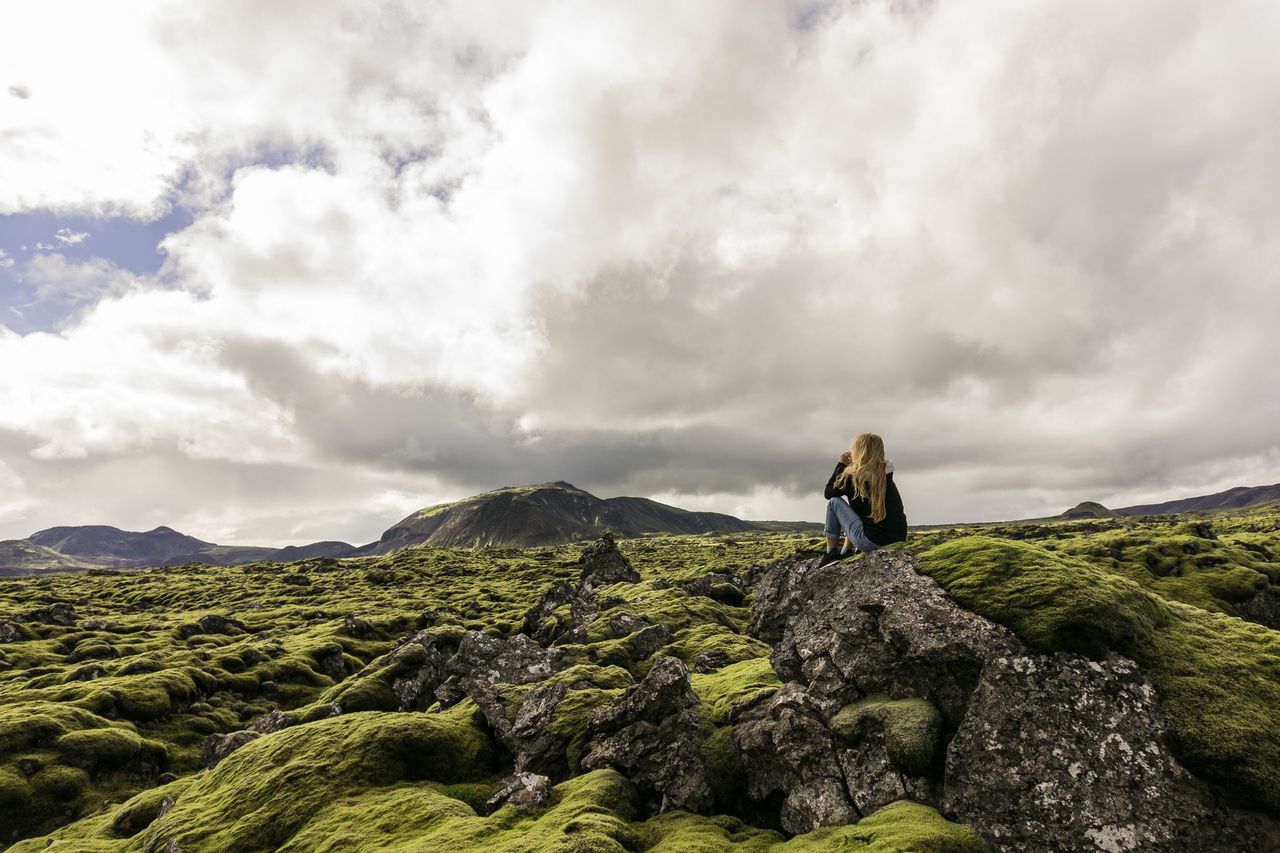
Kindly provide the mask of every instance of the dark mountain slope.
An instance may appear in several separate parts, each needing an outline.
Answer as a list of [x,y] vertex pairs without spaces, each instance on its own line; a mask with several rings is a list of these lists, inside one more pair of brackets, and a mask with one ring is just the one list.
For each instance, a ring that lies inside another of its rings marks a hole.
[[213,545],[163,526],[147,532],[132,532],[105,525],[55,527],[40,531],[28,537],[28,541],[70,556],[86,558],[93,561],[123,565],[159,565],[175,557],[196,553],[209,548]]
[[1124,515],[1142,515],[1187,512],[1197,512],[1254,507],[1280,502],[1280,483],[1268,486],[1246,487],[1236,487],[1214,494],[1181,499],[1154,504],[1138,505],[1120,508],[1114,511]]
[[653,533],[743,532],[762,529],[746,521],[721,513],[688,511],[644,498],[628,497],[601,499],[568,483],[558,482],[501,488],[452,503],[428,507],[409,516],[387,530],[379,540],[358,550],[358,555],[388,553],[418,544],[445,547],[522,547],[551,544],[595,537],[607,528],[624,537]]

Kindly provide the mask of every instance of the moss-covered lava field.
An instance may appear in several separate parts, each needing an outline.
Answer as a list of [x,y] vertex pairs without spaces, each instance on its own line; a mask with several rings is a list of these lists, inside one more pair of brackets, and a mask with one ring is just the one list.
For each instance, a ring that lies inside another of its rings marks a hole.
[[[779,688],[768,644],[749,635],[753,575],[782,558],[818,548],[821,540],[790,533],[753,533],[632,538],[617,543],[640,577],[595,588],[590,620],[545,595],[551,587],[581,584],[580,544],[516,550],[416,548],[375,558],[66,573],[0,580],[0,844],[16,850],[653,850],[983,850],[977,831],[904,799],[845,825],[792,834],[745,791],[730,738],[735,709]],[[1200,516],[1126,517],[927,529],[902,545],[960,606],[1007,627],[1031,648],[1098,657],[1114,651],[1136,661],[1157,689],[1178,759],[1241,807],[1280,815],[1280,510],[1265,509]],[[583,765],[594,713],[614,705],[665,656],[684,663],[696,698],[697,743],[713,786],[701,814],[652,801],[613,768]],[[493,682],[494,700],[516,707],[536,691],[560,691],[542,736],[556,742],[541,767],[556,783],[539,809],[485,806],[512,771],[511,733],[497,733],[463,674],[432,695],[416,695],[413,679],[435,652],[521,636],[556,650],[555,666],[537,681]],[[854,733],[869,719],[884,719],[895,760],[925,771],[945,730],[929,704],[870,696],[832,722]]]

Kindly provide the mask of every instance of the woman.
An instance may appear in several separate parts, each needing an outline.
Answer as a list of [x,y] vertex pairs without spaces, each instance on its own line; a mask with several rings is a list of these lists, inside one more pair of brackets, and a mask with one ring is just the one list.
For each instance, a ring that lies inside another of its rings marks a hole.
[[[883,442],[879,434],[861,433],[854,438],[850,450],[842,453],[823,493],[828,500],[825,527],[827,549],[818,565],[825,566],[852,554],[851,545],[861,552],[870,552],[893,542],[906,540],[907,524],[902,501],[893,479],[893,464],[885,458]],[[837,553],[838,538],[842,528],[845,534],[845,547]]]

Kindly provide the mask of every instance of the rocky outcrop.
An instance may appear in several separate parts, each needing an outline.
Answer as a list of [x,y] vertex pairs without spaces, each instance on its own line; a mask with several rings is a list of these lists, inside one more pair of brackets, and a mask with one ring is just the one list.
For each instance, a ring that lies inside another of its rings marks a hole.
[[[974,826],[996,850],[1182,851],[1280,849],[1277,821],[1227,809],[1210,788],[1183,769],[1167,748],[1168,734],[1154,689],[1131,660],[1112,654],[1100,661],[1064,653],[1034,653],[1006,629],[956,605],[932,580],[916,571],[909,551],[879,553],[819,570],[814,559],[790,558],[764,572],[755,590],[750,631],[774,645],[771,663],[786,685],[770,699],[743,713],[732,734],[749,776],[750,794],[758,800],[781,796],[781,824],[792,833],[851,820],[894,799],[909,798],[933,804],[952,819]],[[927,745],[907,770],[893,755],[885,715],[865,715],[854,735],[831,736],[834,715],[873,694],[892,701],[915,701],[939,713],[942,754]]]
[[600,611],[623,601],[619,599],[601,599],[597,590],[615,583],[639,583],[640,575],[618,548],[612,534],[606,532],[600,539],[585,548],[578,561],[581,569],[577,585],[561,580],[550,587],[536,604],[527,611],[522,622],[522,632],[545,645],[568,642],[581,642],[585,636],[585,626],[594,621]]
[[656,660],[643,680],[625,692],[616,703],[593,711],[588,728],[588,743],[581,762],[583,769],[614,768],[629,778],[657,812],[678,809],[695,812],[706,812],[712,804],[712,795],[702,754],[697,707],[699,701],[691,686],[687,669],[678,658],[664,657]]
[[237,749],[261,736],[258,732],[249,730],[242,730],[224,734],[213,734],[208,736],[203,743],[201,751],[203,761],[206,767],[213,767]]

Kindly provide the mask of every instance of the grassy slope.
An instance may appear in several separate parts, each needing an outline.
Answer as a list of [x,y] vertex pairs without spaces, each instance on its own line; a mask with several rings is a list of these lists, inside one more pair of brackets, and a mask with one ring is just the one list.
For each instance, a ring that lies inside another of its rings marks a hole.
[[[415,832],[438,832],[461,849],[533,849],[571,828],[582,835],[601,821],[601,838],[640,840],[641,849],[682,849],[695,838],[709,849],[770,849],[782,839],[723,819],[665,815],[645,822],[608,811],[610,781],[596,772],[564,784],[555,809],[535,819],[506,813],[482,820],[468,804],[482,802],[499,771],[480,755],[473,774],[431,776],[366,764],[328,784],[314,769],[328,757],[290,739],[332,731],[342,744],[412,735],[372,722],[418,716],[395,714],[387,673],[365,665],[392,648],[397,638],[423,624],[423,610],[439,610],[438,631],[482,630],[510,636],[526,610],[554,580],[576,578],[577,546],[513,550],[416,549],[386,557],[347,561],[320,560],[230,568],[186,567],[94,576],[76,575],[0,580],[0,618],[55,602],[75,603],[80,627],[23,623],[19,641],[0,646],[0,823],[30,836],[84,817],[58,833],[63,849],[144,849],[113,834],[110,824],[125,812],[158,808],[161,792],[138,765],[163,766],[182,777],[169,788],[198,784],[182,797],[183,809],[243,809],[235,768],[269,747],[305,802],[325,802],[296,827],[291,844],[355,831],[367,849],[408,849]],[[1228,616],[1242,569],[1270,582],[1279,566],[1259,553],[1280,554],[1280,514],[1241,513],[1213,518],[1217,541],[1188,532],[1184,521],[1120,520],[926,531],[912,539],[925,567],[964,604],[1010,626],[1033,645],[1098,653],[1113,648],[1136,657],[1159,687],[1181,753],[1195,769],[1224,782],[1243,798],[1276,810],[1280,760],[1276,753],[1280,634]],[[726,715],[733,702],[776,684],[766,647],[742,633],[748,611],[653,584],[699,577],[709,570],[735,571],[819,544],[816,537],[761,533],[630,539],[620,545],[642,573],[643,583],[617,587],[627,610],[668,625],[675,635],[664,652],[691,662],[701,651],[722,650],[735,663],[716,673],[693,676],[694,690],[701,696],[708,762],[730,776]],[[626,641],[600,635],[568,650],[577,664],[572,675],[591,686],[571,692],[553,725],[571,739],[594,707],[609,701],[648,670]],[[244,748],[216,770],[197,773],[199,743],[209,732],[236,730],[272,708],[300,709],[339,699],[354,713],[269,736]],[[925,812],[895,807],[837,835],[862,841],[849,849],[886,849],[900,831],[935,839],[902,849],[967,849],[963,831]],[[194,621],[205,613],[231,613],[246,624],[247,634],[192,634]],[[905,750],[928,725],[903,708],[871,704],[849,712],[901,714]],[[1176,558],[1180,574],[1160,576],[1147,566],[1148,551]],[[347,612],[369,623],[369,633],[356,639],[342,629]],[[460,709],[444,737],[470,744]],[[217,820],[194,817],[200,831],[231,831]],[[802,849],[822,837],[813,832],[780,849]],[[275,794],[286,811],[299,804]],[[42,839],[19,849],[44,849]]]

